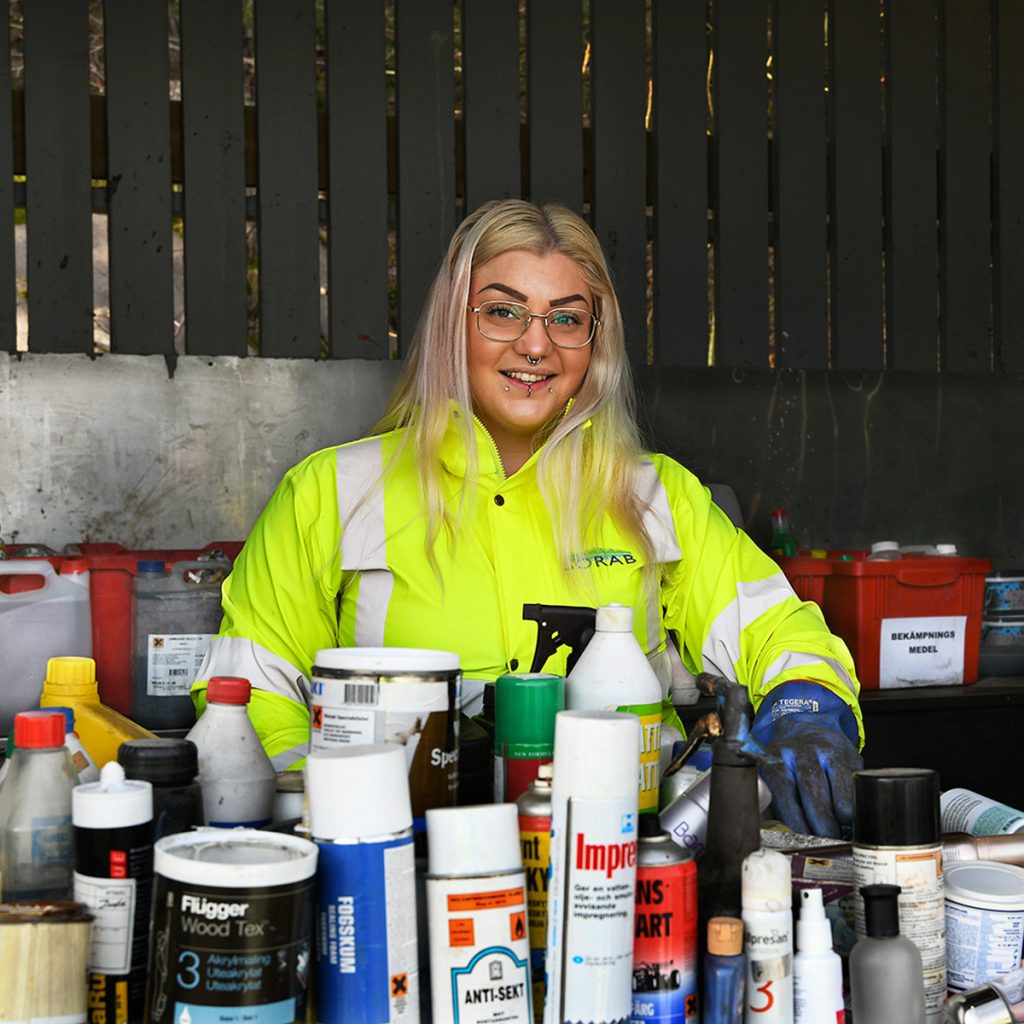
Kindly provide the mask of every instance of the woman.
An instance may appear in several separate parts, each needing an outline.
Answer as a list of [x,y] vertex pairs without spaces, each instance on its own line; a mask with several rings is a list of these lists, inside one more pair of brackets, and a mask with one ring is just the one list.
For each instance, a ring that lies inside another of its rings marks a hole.
[[[768,743],[782,727],[808,781],[774,780],[779,814],[804,830],[838,835],[829,789],[835,789],[838,818],[849,818],[849,774],[860,735],[856,677],[848,651],[827,629],[816,607],[800,603],[773,562],[727,520],[694,476],[667,456],[644,454],[637,429],[620,312],[599,243],[584,219],[562,207],[509,200],[485,204],[459,226],[432,287],[403,376],[373,436],[312,455],[289,472],[259,519],[222,592],[225,616],[193,691],[199,711],[210,675],[245,675],[255,687],[250,717],[279,770],[303,757],[308,736],[308,675],[317,649],[350,645],[442,648],[459,652],[467,694],[507,671],[529,669],[537,628],[522,617],[524,603],[589,606],[618,602],[634,607],[637,635],[665,686],[682,692],[696,671],[714,671],[747,684],[758,712],[758,737]],[[565,671],[564,650],[547,661],[545,671]],[[834,732],[824,757],[820,738]]]

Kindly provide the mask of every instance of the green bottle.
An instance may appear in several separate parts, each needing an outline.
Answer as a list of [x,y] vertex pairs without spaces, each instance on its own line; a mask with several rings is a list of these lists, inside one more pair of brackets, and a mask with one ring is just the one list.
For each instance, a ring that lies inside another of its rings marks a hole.
[[780,508],[772,511],[772,524],[773,530],[771,542],[771,554],[775,557],[794,557],[797,553],[797,541],[790,531],[788,517],[788,509]]

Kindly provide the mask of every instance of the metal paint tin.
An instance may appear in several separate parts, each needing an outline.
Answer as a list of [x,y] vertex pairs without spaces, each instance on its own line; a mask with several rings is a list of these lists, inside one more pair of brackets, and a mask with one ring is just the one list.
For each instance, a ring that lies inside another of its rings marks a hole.
[[1024,572],[1019,571],[997,572],[987,575],[985,579],[984,610],[986,615],[1003,613],[1024,614]]
[[372,743],[395,743],[405,749],[414,825],[421,830],[426,809],[453,805],[456,801],[458,780],[458,710],[461,680],[458,655],[450,652],[409,648],[337,648],[318,651],[311,675],[311,718],[310,747],[312,751]]
[[165,837],[156,844],[153,912],[145,1020],[152,1024],[287,1024],[304,1019],[311,955],[312,896],[318,849],[313,843],[298,837],[249,829],[224,830],[210,828]]
[[652,815],[641,817],[635,904],[632,1023],[652,1021],[661,1024],[683,1024],[698,1020],[697,943],[697,867],[693,855],[679,848]]

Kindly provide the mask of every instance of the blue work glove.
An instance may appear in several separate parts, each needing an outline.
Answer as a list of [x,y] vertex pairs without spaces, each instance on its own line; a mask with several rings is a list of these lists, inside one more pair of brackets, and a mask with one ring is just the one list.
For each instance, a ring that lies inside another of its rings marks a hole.
[[773,793],[772,813],[787,826],[800,833],[837,838],[849,833],[853,816],[853,773],[864,767],[857,750],[858,732],[856,719],[850,706],[837,695],[820,684],[802,680],[793,680],[780,685],[768,693],[759,707],[750,732],[767,753],[781,759],[775,763],[759,763],[759,772]]

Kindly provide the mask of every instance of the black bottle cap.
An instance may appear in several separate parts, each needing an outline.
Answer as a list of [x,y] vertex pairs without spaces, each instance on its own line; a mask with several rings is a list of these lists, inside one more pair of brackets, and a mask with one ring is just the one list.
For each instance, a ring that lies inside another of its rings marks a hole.
[[854,807],[853,844],[876,846],[933,846],[941,843],[940,794],[938,774],[934,770],[914,768],[893,768],[860,771],[854,774]]
[[662,836],[665,832],[661,825],[658,814],[654,813],[644,813],[639,816],[639,838],[647,838]]
[[866,935],[873,937],[892,937],[900,934],[898,900],[901,890],[900,886],[888,884],[872,884],[859,888],[864,902],[865,922]]
[[141,779],[156,785],[187,785],[193,782],[198,773],[198,757],[196,745],[188,739],[155,738],[131,740],[122,743],[118,752],[118,761],[123,768],[128,779]]

